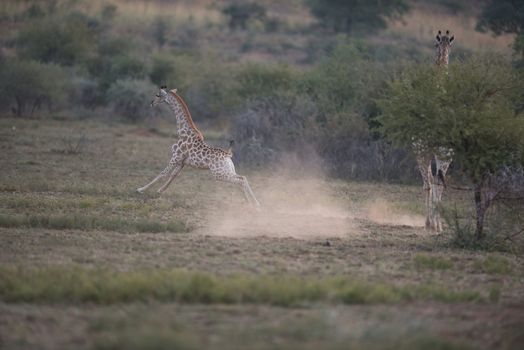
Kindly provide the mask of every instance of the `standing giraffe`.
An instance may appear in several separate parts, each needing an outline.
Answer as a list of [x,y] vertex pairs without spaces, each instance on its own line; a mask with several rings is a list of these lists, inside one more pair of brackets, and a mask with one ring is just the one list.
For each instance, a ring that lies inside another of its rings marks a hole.
[[[426,229],[436,232],[442,231],[442,227],[439,208],[443,192],[446,186],[445,180],[445,176],[452,161],[452,149],[447,149],[442,147],[438,149],[438,154],[434,152],[428,151],[422,139],[413,143],[413,149],[416,156],[417,166],[423,179],[423,189],[426,195],[426,220],[425,225]],[[449,62],[449,56],[451,44],[454,40],[454,36],[450,36],[449,29],[444,36],[439,30],[436,39],[436,44],[437,52],[435,64],[442,69],[446,69]]]
[[162,103],[167,103],[174,114],[176,119],[179,139],[172,147],[172,157],[167,167],[156,177],[149,183],[144,186],[137,189],[138,192],[142,193],[159,180],[169,175],[167,182],[157,190],[160,193],[164,192],[171,183],[184,167],[186,165],[201,169],[209,169],[216,180],[233,183],[238,185],[242,188],[247,201],[259,208],[259,204],[245,177],[236,174],[235,168],[231,158],[232,154],[231,149],[227,150],[211,147],[204,142],[204,137],[194,124],[188,108],[185,102],[177,93],[176,88],[168,92],[164,85],[155,96],[154,100],[150,103],[152,107]]

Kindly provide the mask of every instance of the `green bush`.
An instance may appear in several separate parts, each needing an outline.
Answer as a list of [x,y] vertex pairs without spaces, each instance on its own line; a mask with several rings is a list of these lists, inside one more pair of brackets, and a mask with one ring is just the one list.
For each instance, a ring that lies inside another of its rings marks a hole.
[[315,119],[316,113],[316,106],[302,96],[289,93],[287,94],[272,95],[252,100],[241,112],[237,113],[234,125],[234,137],[238,144],[235,153],[240,160],[249,164],[258,166],[267,165],[276,160],[276,156],[284,152],[295,152],[305,163],[311,156],[311,152],[314,152],[314,135],[318,131]]
[[152,82],[158,86],[167,86],[170,88],[175,88],[180,89],[181,92],[187,90],[189,77],[192,76],[192,68],[194,64],[195,58],[189,55],[176,55],[161,53],[153,56],[151,70],[150,68],[149,76]]
[[429,269],[432,270],[447,270],[453,267],[454,263],[450,260],[442,257],[436,256],[430,256],[421,254],[417,254],[413,260],[415,267],[419,270]]
[[239,83],[235,92],[241,99],[246,100],[257,98],[262,98],[278,94],[292,89],[297,76],[295,72],[287,66],[279,65],[266,65],[250,63],[242,67],[235,75],[235,80]]
[[490,274],[507,274],[511,272],[511,265],[508,259],[501,256],[491,255],[487,257],[481,262],[478,262],[475,264],[477,269],[481,270],[482,272]]
[[138,79],[143,79],[147,76],[148,68],[145,62],[141,59],[142,55],[137,52],[140,47],[134,39],[115,38],[111,37],[105,39],[100,42],[95,55],[87,63],[87,69],[91,76],[97,79],[99,86],[104,94],[110,86],[118,80],[127,78]]
[[99,32],[99,26],[96,20],[88,17],[81,13],[75,12],[64,17],[56,16],[45,17],[26,24],[20,32],[16,41],[20,54],[24,57],[48,63],[52,62],[69,66],[86,63],[96,50],[96,44]]
[[330,173],[347,178],[407,181],[416,178],[414,159],[410,154],[383,141],[373,131],[375,120],[379,110],[376,101],[384,92],[386,79],[393,74],[395,68],[378,62],[376,56],[382,54],[365,43],[353,42],[339,44],[331,54],[303,76],[297,83],[299,92],[306,95],[318,108],[317,122],[321,126],[317,141],[318,152],[326,162],[326,166]]
[[160,48],[166,45],[168,32],[170,31],[173,20],[171,17],[165,16],[159,16],[155,18],[155,19],[152,25],[152,35],[155,40],[157,44]]
[[[210,55],[204,56],[188,53],[174,54],[158,54],[153,57],[152,67],[149,75],[152,81],[159,86],[165,85],[169,88],[176,88],[186,101],[192,114],[198,119],[217,119],[229,114],[235,107],[244,102],[238,95],[236,87],[238,86],[236,79],[231,79],[235,72],[231,66],[223,62],[221,57]],[[216,69],[219,64],[221,69]]]
[[0,99],[4,100],[4,106],[10,107],[19,116],[25,116],[33,113],[43,107],[47,107],[50,111],[56,106],[61,104],[66,98],[69,85],[69,80],[66,71],[61,67],[55,64],[46,64],[33,61],[8,60],[5,65],[0,66]]
[[104,100],[103,92],[102,92],[98,83],[96,80],[84,77],[76,77],[71,80],[71,88],[69,98],[69,102],[73,108],[81,107],[91,109],[95,108],[97,106],[102,104]]
[[261,5],[254,2],[247,3],[243,3],[234,3],[227,6],[222,10],[223,14],[228,17],[228,24],[231,29],[246,29],[249,22],[255,20],[261,20],[265,19],[266,15],[266,11],[265,7]]
[[158,88],[148,80],[126,79],[121,79],[112,84],[107,93],[107,97],[109,105],[116,114],[121,116],[130,121],[137,121],[146,117],[152,114],[153,110],[150,106],[150,102],[155,92]]

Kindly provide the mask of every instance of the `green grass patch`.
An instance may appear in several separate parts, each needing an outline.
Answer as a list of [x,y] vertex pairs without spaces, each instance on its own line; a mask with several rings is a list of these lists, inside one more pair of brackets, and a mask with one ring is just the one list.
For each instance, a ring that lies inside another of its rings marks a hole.
[[[216,330],[211,331],[215,338],[212,348],[221,349],[255,349],[259,350],[294,349],[314,350],[318,349],[337,350],[357,349],[362,350],[394,349],[409,350],[464,350],[473,348],[463,343],[449,340],[419,329],[388,328],[374,325],[375,329],[370,327],[362,334],[355,334],[351,331],[341,335],[334,326],[323,320],[310,320],[306,316],[306,320],[296,319],[289,323],[271,327],[255,325],[250,327],[229,325]],[[94,349],[102,350],[111,349],[204,349],[211,348],[205,339],[210,332],[186,325],[174,323],[168,319],[161,320],[149,318],[143,321],[145,315],[141,314],[125,320],[119,319],[101,322],[106,328],[93,330]],[[278,339],[279,346],[269,343],[267,339]]]
[[448,259],[436,256],[430,256],[421,254],[417,254],[413,260],[415,267],[420,270],[426,269],[437,270],[445,270],[449,269],[453,267],[453,262]]
[[495,255],[491,255],[481,260],[477,260],[475,263],[475,269],[482,272],[489,274],[507,274],[511,272],[511,265],[508,259],[504,257]]
[[351,304],[364,304],[393,303],[420,300],[432,300],[444,302],[467,302],[484,301],[486,298],[476,291],[466,290],[452,290],[432,284],[397,286],[391,284],[367,282],[341,276],[322,278],[284,275],[274,276],[255,276],[245,275],[217,276],[207,273],[182,270],[153,270],[126,272],[59,267],[49,267],[37,269],[29,269],[13,267],[0,267],[0,300],[7,302],[91,302],[105,304],[124,302],[155,300],[189,303],[223,303],[227,304],[250,303],[261,303],[284,306],[289,306],[313,302],[333,302]]
[[152,233],[167,232],[188,232],[189,228],[186,224],[180,221],[173,221],[165,223],[140,219],[142,220],[130,220],[90,215],[76,215],[0,215],[0,227],[18,228],[20,227],[53,229],[62,230],[66,229],[87,230],[98,230],[124,232],[148,232]]

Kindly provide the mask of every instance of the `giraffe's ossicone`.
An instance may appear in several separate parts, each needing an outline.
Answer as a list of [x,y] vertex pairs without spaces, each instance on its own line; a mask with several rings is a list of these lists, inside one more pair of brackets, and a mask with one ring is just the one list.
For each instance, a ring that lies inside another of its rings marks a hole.
[[175,178],[186,165],[201,169],[209,169],[216,180],[228,182],[236,184],[241,187],[248,202],[259,208],[259,203],[250,187],[246,177],[236,174],[235,167],[232,160],[232,153],[231,149],[225,150],[211,146],[205,143],[202,133],[196,128],[188,108],[182,97],[178,94],[176,89],[169,91],[164,87],[162,87],[151,102],[151,106],[155,106],[162,103],[166,103],[173,112],[176,120],[177,125],[178,141],[172,145],[172,156],[167,167],[156,177],[149,183],[144,186],[137,189],[138,192],[142,193],[162,178],[168,177],[166,183],[157,190],[160,193],[164,192]]

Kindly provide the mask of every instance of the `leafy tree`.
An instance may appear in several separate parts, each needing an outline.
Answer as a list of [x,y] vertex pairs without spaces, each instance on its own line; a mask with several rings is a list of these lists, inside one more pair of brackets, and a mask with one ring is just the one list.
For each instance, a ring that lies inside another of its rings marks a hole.
[[166,44],[167,40],[168,33],[170,29],[173,19],[169,17],[165,16],[157,16],[153,24],[152,33],[155,40],[159,47],[162,48]]
[[105,91],[109,88],[109,86],[118,80],[127,78],[140,79],[144,78],[147,74],[147,68],[140,55],[136,54],[134,46],[139,46],[131,40],[108,38],[100,43],[94,55],[86,65],[90,74],[98,79],[100,87]]
[[483,228],[487,210],[501,192],[500,174],[503,169],[513,168],[518,169],[524,165],[524,114],[519,105],[522,100],[522,83],[509,63],[499,56],[488,55],[480,57],[474,57],[464,64],[451,64],[447,74],[435,67],[414,67],[399,78],[391,82],[387,95],[379,103],[383,113],[379,120],[382,124],[382,130],[388,138],[405,147],[411,147],[413,140],[424,140],[428,149],[438,154],[441,147],[453,149],[453,157],[473,186],[476,215],[476,238],[481,240],[484,236]]
[[227,6],[222,10],[223,14],[229,17],[228,24],[231,29],[246,29],[249,21],[256,20],[261,20],[265,19],[266,15],[266,11],[265,7],[261,5],[254,2],[246,3],[240,2],[238,3],[233,3]]
[[514,47],[515,52],[521,55],[521,64],[524,64],[524,0],[491,0],[483,10],[478,20],[477,26],[477,30],[484,31],[489,30],[498,35],[506,33],[512,33],[517,35],[515,40]]
[[54,64],[46,64],[33,61],[25,61],[11,60],[8,64],[2,65],[0,71],[0,95],[2,100],[9,106],[16,105],[13,109],[16,115],[21,116],[32,114],[43,106],[47,106],[49,110],[55,105],[61,102],[65,99],[69,81],[66,73],[62,67]]
[[99,27],[97,21],[86,16],[80,13],[73,13],[64,17],[55,16],[47,17],[32,22],[23,28],[18,36],[16,43],[22,56],[35,60],[47,63],[55,63],[63,65],[70,66],[87,61],[95,51]]
[[374,32],[387,27],[387,18],[398,18],[410,9],[407,0],[393,0],[389,1],[373,0],[307,0],[306,2],[314,16],[317,17],[322,25],[337,32],[343,32],[351,35],[355,30],[363,32]]
[[290,90],[294,79],[294,72],[286,66],[278,65],[246,64],[236,75],[236,80],[238,84],[238,88],[236,92],[242,99],[250,99],[262,96],[274,95],[281,91]]

